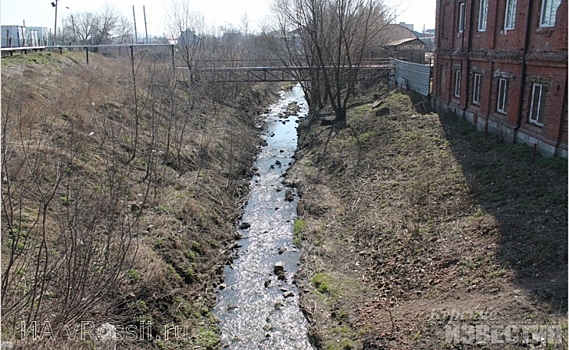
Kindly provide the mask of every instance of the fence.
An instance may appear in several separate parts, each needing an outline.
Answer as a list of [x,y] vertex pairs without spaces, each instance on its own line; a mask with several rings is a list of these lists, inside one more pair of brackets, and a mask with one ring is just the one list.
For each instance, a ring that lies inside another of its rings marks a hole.
[[412,90],[424,96],[430,96],[431,64],[421,64],[396,60],[395,62],[394,77],[396,84],[401,87]]

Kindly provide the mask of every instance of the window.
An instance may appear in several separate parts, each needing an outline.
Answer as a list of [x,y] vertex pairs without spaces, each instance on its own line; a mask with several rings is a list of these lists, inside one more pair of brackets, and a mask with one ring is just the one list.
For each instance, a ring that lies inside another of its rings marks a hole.
[[543,126],[543,121],[545,106],[545,99],[548,89],[547,85],[541,84],[533,84],[532,89],[531,103],[530,106],[529,122],[536,125]]
[[463,2],[459,4],[459,18],[458,31],[459,33],[463,33],[464,32],[465,24],[465,3]]
[[515,18],[516,14],[517,0],[507,0],[506,6],[505,17],[505,24],[504,29],[507,30],[513,30],[515,27]]
[[473,93],[472,100],[473,104],[478,105],[480,105],[480,99],[481,85],[482,75],[477,73],[474,74],[473,85]]
[[508,86],[508,80],[504,78],[500,78],[498,84],[497,110],[499,113],[506,114],[507,112],[507,108]]
[[486,31],[487,24],[488,6],[488,0],[480,0],[479,14],[478,25],[478,32],[482,32]]
[[551,27],[555,25],[556,17],[557,10],[562,0],[543,0],[542,5],[541,12],[540,27]]
[[455,77],[454,92],[454,96],[458,98],[460,98],[461,82],[461,70],[455,70]]

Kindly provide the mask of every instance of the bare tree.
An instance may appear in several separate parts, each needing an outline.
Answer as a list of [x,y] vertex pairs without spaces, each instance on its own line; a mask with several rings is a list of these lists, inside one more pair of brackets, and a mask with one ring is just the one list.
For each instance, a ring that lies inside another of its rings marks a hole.
[[275,0],[273,5],[277,26],[272,32],[278,36],[283,47],[279,52],[282,59],[295,66],[301,64],[310,67],[308,82],[303,85],[311,107],[322,107],[329,102],[336,116],[335,125],[342,128],[346,123],[346,109],[358,78],[363,59],[369,46],[379,39],[381,33],[387,22],[387,8],[378,0]]
[[204,33],[205,23],[203,16],[199,13],[192,10],[187,2],[183,1],[174,1],[170,3],[170,7],[166,13],[166,23],[168,23],[168,29],[172,37],[177,39],[177,48],[178,52],[181,57],[183,65],[188,69],[191,82],[195,80],[195,66],[198,61],[203,59],[205,41],[201,36]]
[[74,15],[74,20],[70,21],[66,19],[64,22],[63,31],[65,33],[71,33],[75,39],[74,41],[80,43],[87,43],[91,42],[96,35],[97,17],[95,13],[91,12],[82,12]]
[[113,7],[106,6],[99,12],[84,12],[75,14],[71,17],[64,19],[62,33],[65,41],[83,44],[101,44],[105,42],[115,42],[124,43],[132,40],[132,25],[128,19]]
[[133,41],[133,32],[132,28],[133,28],[132,24],[129,19],[125,16],[120,15],[117,22],[115,26],[111,32],[112,36],[112,40],[117,43],[128,43]]

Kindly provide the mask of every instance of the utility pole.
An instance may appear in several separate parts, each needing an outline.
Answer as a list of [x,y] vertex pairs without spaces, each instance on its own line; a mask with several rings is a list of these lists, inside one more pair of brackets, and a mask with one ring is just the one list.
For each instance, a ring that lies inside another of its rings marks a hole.
[[138,43],[137,34],[136,20],[135,11],[135,7],[133,4],[133,14],[134,30],[135,44],[137,44]]
[[77,42],[77,33],[74,20],[73,14],[71,14],[72,27],[73,31],[73,40],[76,45]]
[[73,38],[72,43],[76,44],[77,42],[77,35],[74,20],[73,13],[70,7],[66,7],[71,13],[70,17],[71,17],[72,26],[73,34]]
[[53,1],[55,2],[51,2],[52,7],[56,8],[55,9],[55,15],[54,28],[53,41],[53,45],[55,46],[57,30],[57,12],[58,0]]
[[145,26],[145,43],[148,44],[148,38],[147,23],[146,18],[145,5],[143,5],[144,24]]

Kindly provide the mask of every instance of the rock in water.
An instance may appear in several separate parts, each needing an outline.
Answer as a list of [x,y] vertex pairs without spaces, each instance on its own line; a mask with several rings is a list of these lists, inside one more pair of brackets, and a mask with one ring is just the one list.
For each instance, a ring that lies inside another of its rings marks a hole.
[[294,195],[290,189],[287,189],[285,196],[285,201],[292,202],[294,199]]
[[273,271],[275,274],[279,274],[279,272],[284,272],[284,262],[282,261],[278,261],[280,262],[275,263]]

